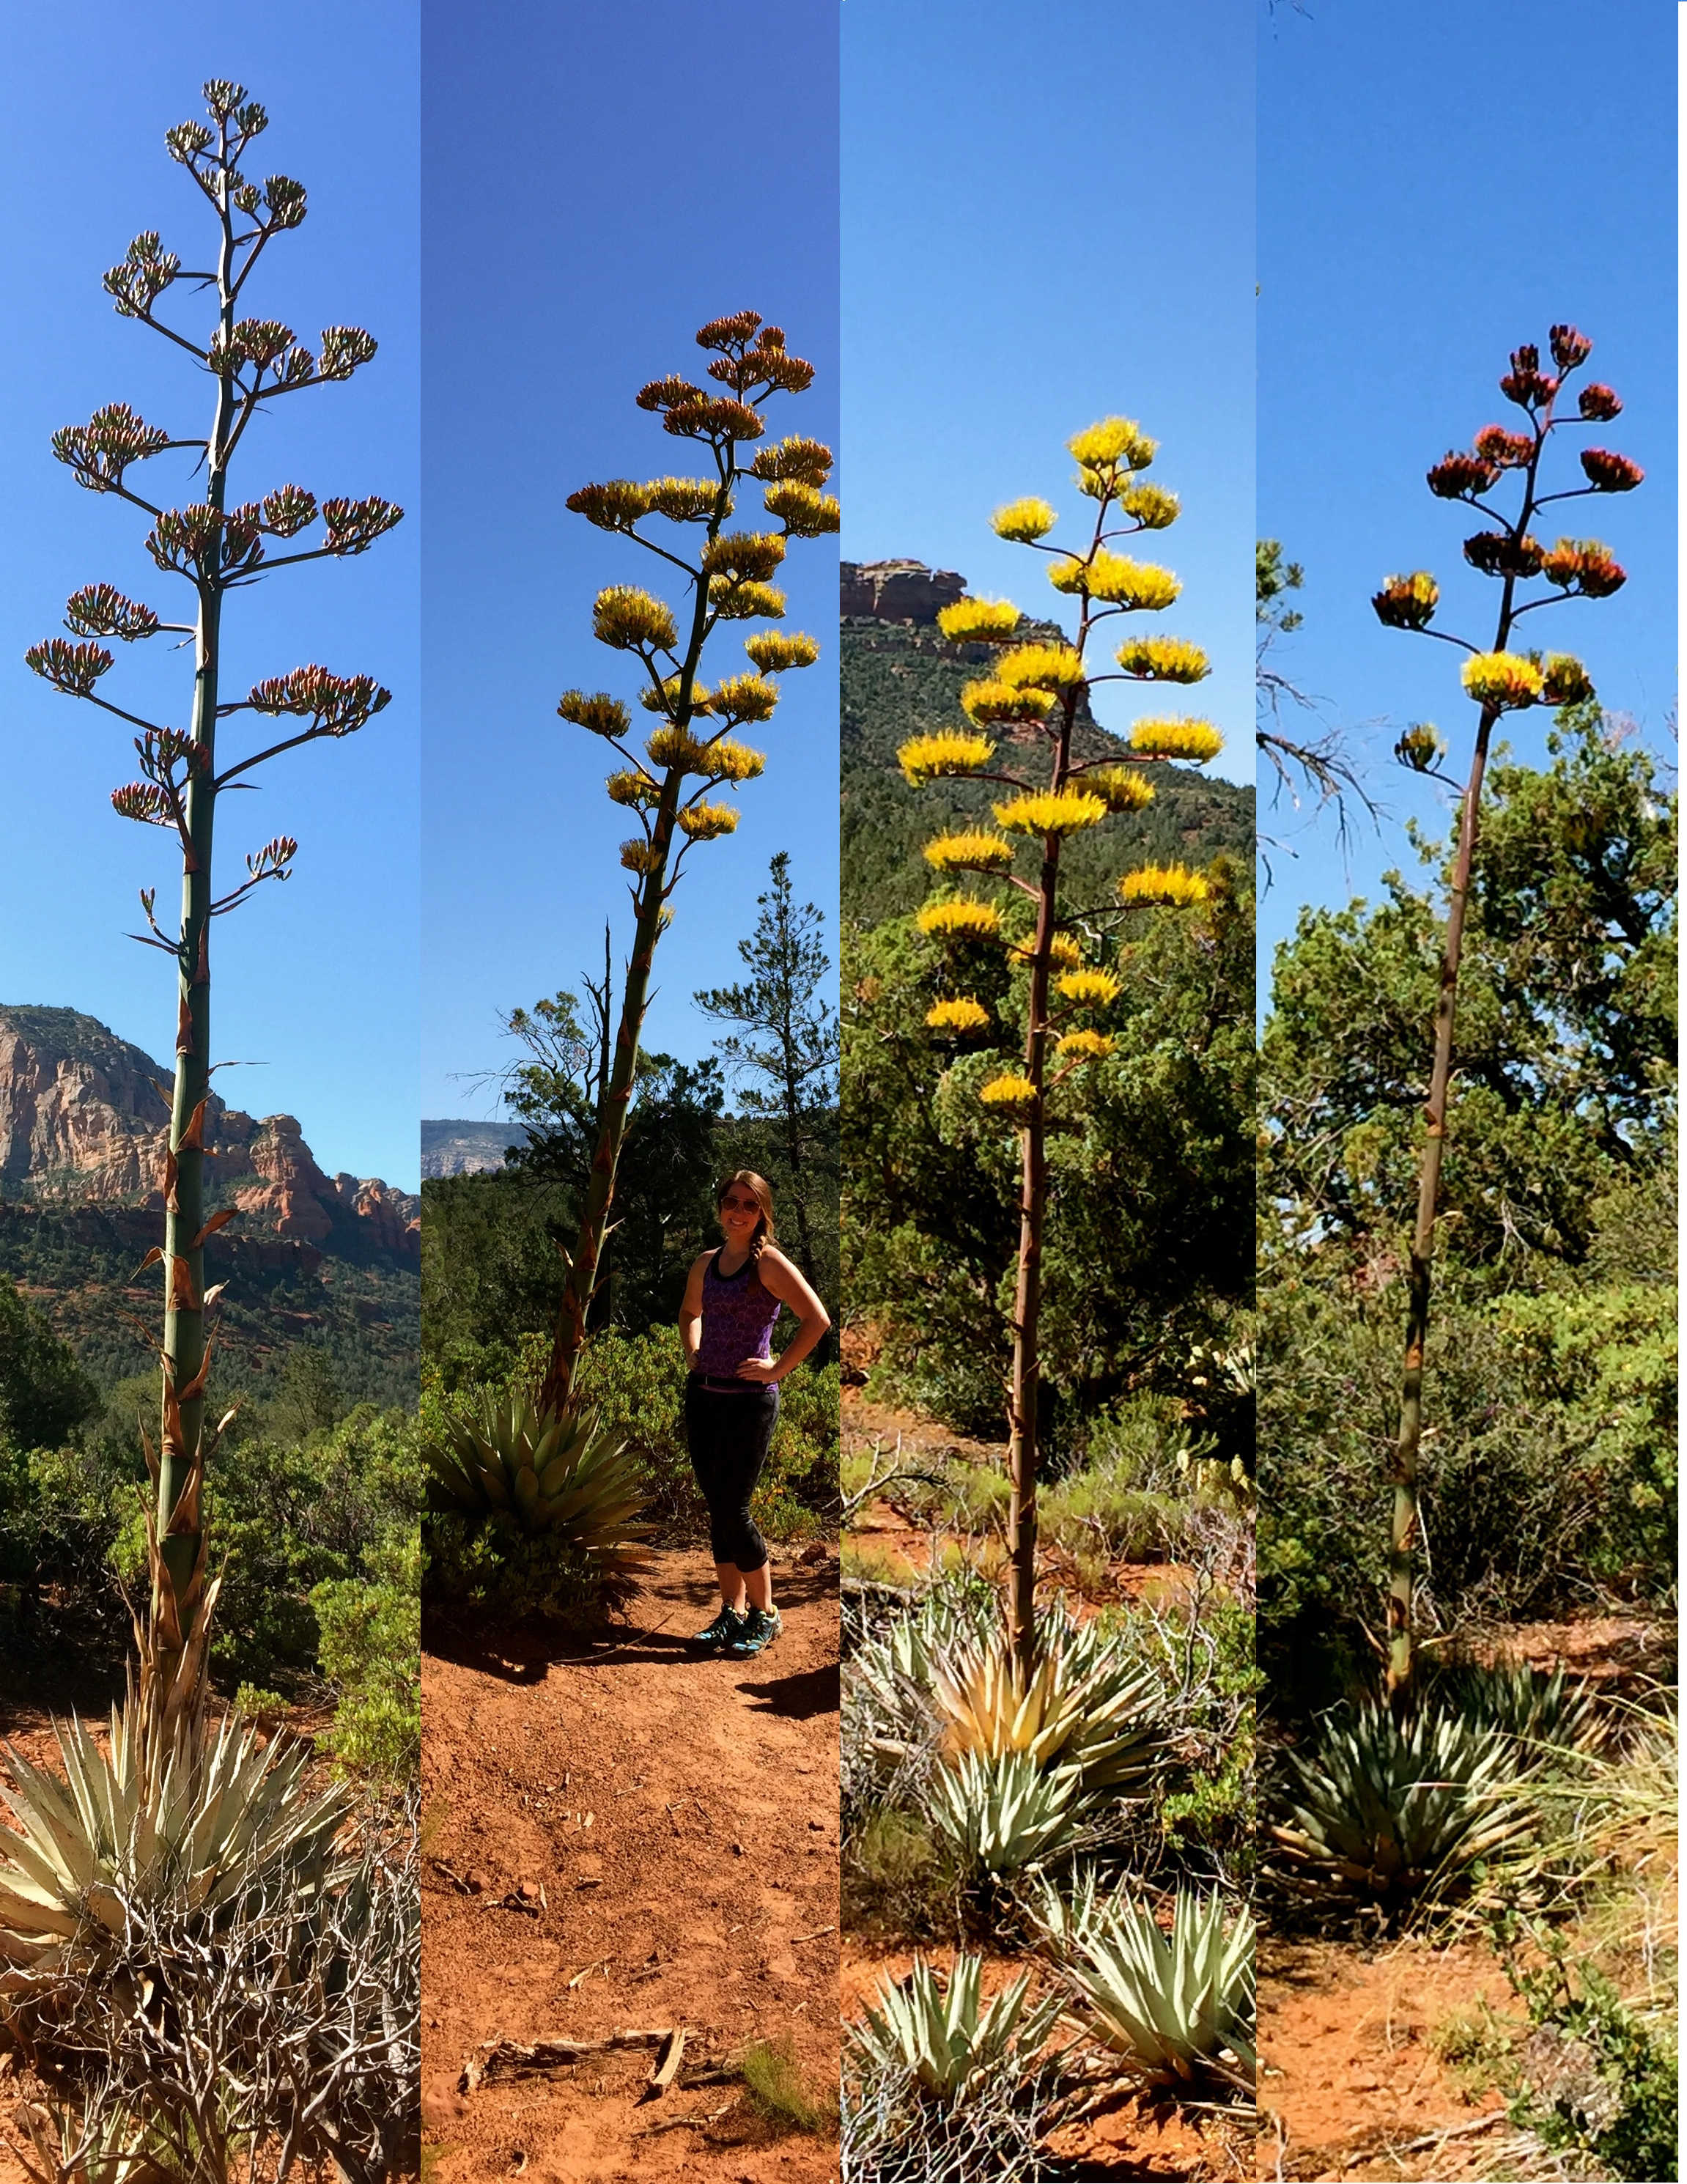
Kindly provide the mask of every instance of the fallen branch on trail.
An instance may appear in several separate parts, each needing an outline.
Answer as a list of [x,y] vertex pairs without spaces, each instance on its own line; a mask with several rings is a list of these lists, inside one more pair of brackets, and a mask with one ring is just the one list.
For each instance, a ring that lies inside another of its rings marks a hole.
[[660,2098],[673,2082],[678,2072],[684,2051],[687,2035],[683,2025],[674,2029],[651,2071],[645,2091],[640,2097],[642,2101]]
[[674,2028],[617,2031],[599,2039],[557,2038],[524,2043],[498,2038],[485,2043],[466,2060],[459,2083],[459,2092],[469,2094],[485,2084],[540,2075],[573,2065],[587,2057],[614,2049],[649,2047],[660,2048],[674,2036]]

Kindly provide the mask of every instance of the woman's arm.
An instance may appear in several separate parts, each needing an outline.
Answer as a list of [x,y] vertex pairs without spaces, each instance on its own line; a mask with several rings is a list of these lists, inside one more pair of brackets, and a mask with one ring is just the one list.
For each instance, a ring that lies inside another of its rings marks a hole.
[[788,1374],[815,1347],[831,1324],[827,1309],[801,1273],[784,1255],[770,1245],[764,1248],[757,1270],[762,1285],[799,1316],[798,1331],[770,1370],[762,1366],[753,1376],[774,1384]]
[[678,1317],[679,1332],[688,1373],[695,1369],[702,1336],[702,1302],[704,1274],[711,1254],[704,1253],[695,1261],[690,1271]]

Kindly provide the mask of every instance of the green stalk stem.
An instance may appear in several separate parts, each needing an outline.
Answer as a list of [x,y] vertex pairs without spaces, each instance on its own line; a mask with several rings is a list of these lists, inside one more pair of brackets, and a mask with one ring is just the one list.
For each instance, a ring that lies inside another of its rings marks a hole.
[[[185,804],[188,847],[184,854],[179,952],[179,1011],[170,1136],[170,1180],[166,1193],[164,1253],[165,1295],[164,1390],[157,1519],[164,1574],[173,1598],[153,1600],[153,1622],[169,1690],[202,1581],[203,1529],[198,1481],[203,1434],[204,1294],[203,1109],[209,1088],[209,939],[223,547],[219,538],[200,570],[191,734],[200,755],[190,771]],[[225,506],[228,437],[235,418],[235,387],[232,367],[219,377],[213,428],[207,448],[206,500],[220,511]],[[219,315],[225,345],[235,319],[233,224],[225,185],[218,269]],[[196,1385],[198,1390],[178,1402],[176,1392]]]
[[[1385,1696],[1396,1715],[1403,1715],[1410,1702],[1414,1668],[1412,1621],[1416,1553],[1419,1524],[1419,1473],[1425,1356],[1429,1329],[1434,1235],[1442,1162],[1447,1132],[1458,981],[1469,893],[1479,831],[1482,786],[1496,709],[1484,705],[1479,719],[1472,763],[1463,795],[1437,1005],[1434,1058],[1426,1109],[1427,1136],[1420,1166],[1417,1205],[1408,1274],[1408,1309],[1400,1420],[1392,1474],[1393,1500],[1389,1560]],[[1550,404],[1538,425],[1536,447],[1526,472],[1523,500],[1513,535],[1524,537],[1535,505],[1537,470],[1551,421]],[[1512,631],[1516,577],[1506,576],[1492,650],[1505,650]]]
[[[654,951],[660,934],[682,776],[679,768],[668,768],[651,829],[652,867],[641,873],[635,895],[635,931],[607,1088],[599,1103],[597,1139],[575,1250],[568,1264],[550,1357],[539,1390],[539,1408],[551,1417],[566,1412],[587,1334],[587,1323],[613,1199],[619,1156],[626,1131]],[[688,727],[692,717],[692,694],[708,629],[708,579],[699,566],[693,618],[672,721]],[[706,535],[712,543],[727,515],[732,467],[730,444],[726,469]]]

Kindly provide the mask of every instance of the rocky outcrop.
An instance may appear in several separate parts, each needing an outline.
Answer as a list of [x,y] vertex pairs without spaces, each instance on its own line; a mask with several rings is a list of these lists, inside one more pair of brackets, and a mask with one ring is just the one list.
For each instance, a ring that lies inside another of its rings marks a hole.
[[[0,1006],[0,1191],[9,1199],[42,1205],[162,1207],[161,1171],[169,1114],[168,1072],[95,1020],[68,1009]],[[360,1258],[366,1251],[411,1255],[420,1251],[420,1201],[376,1179],[322,1173],[292,1116],[254,1117],[209,1097],[204,1128],[207,1200],[238,1207],[242,1233],[262,1232]]]
[[890,560],[863,564],[844,561],[840,566],[840,614],[921,625],[935,623],[939,610],[966,595],[966,579],[954,571],[934,571],[915,560]]
[[502,1168],[508,1149],[526,1143],[527,1132],[517,1123],[423,1118],[421,1124],[421,1174],[424,1178],[442,1178],[463,1174],[493,1173]]

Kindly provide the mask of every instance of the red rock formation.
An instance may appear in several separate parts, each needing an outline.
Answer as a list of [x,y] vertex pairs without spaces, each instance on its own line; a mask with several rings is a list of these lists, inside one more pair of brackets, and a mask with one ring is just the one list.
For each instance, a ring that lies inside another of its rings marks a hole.
[[966,579],[955,571],[932,570],[916,560],[892,560],[865,564],[844,562],[840,565],[840,614],[921,624],[935,623],[940,609],[966,595]]

